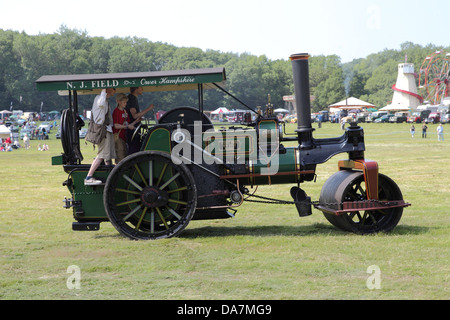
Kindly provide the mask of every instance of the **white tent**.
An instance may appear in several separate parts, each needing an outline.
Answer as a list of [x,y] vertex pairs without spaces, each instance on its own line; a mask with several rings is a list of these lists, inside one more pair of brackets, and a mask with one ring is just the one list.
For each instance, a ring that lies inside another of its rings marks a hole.
[[0,110],[0,115],[2,119],[6,116],[10,116],[8,115],[12,114],[12,112],[7,110],[2,110],[1,112]]
[[9,129],[9,128],[4,125],[0,125],[0,138],[5,139],[9,137],[10,137],[10,133],[11,133]]
[[275,109],[274,112],[277,113],[289,113],[289,110],[282,108],[277,108],[279,109]]
[[211,112],[211,114],[215,115],[223,113],[227,113],[230,111],[226,108],[221,108],[223,107],[219,108]]
[[328,106],[329,108],[350,109],[359,109],[370,108],[377,107],[374,105],[354,97],[350,97],[334,104]]

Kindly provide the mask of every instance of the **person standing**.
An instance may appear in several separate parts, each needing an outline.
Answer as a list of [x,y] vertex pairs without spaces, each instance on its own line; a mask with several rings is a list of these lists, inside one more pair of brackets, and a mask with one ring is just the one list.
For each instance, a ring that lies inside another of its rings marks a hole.
[[424,121],[422,128],[422,138],[426,138],[427,136],[427,127],[425,122]]
[[[154,108],[154,104],[150,104],[144,111],[140,111],[138,100],[138,96],[143,95],[143,87],[130,87],[130,93],[128,96],[128,101],[126,107],[127,113],[128,111],[129,122],[133,123],[134,122],[139,119]],[[141,145],[138,137],[136,135],[133,140],[132,137],[134,132],[131,130],[127,130],[127,135],[128,155],[140,151]]]
[[87,185],[99,185],[104,184],[104,182],[93,177],[96,170],[104,160],[106,165],[112,165],[112,159],[116,159],[115,147],[112,126],[113,123],[108,101],[110,97],[114,96],[116,89],[114,88],[108,88],[102,90],[100,94],[95,97],[92,109],[92,119],[97,124],[102,124],[106,125],[106,136],[97,146],[98,148],[97,155],[93,162],[85,179],[84,184]]
[[413,124],[410,129],[411,137],[414,138],[415,132],[415,128]]
[[115,163],[117,164],[126,157],[127,153],[126,134],[127,130],[135,130],[135,124],[141,119],[138,119],[134,122],[130,124],[128,121],[129,117],[127,112],[125,108],[128,101],[128,97],[123,93],[119,93],[116,98],[117,106],[114,110],[113,115],[113,129],[115,145],[116,154]]
[[441,122],[437,128],[438,141],[444,141],[443,127]]
[[29,137],[28,137],[27,133],[25,133],[23,138],[24,146],[25,149],[29,149],[30,147],[29,141]]

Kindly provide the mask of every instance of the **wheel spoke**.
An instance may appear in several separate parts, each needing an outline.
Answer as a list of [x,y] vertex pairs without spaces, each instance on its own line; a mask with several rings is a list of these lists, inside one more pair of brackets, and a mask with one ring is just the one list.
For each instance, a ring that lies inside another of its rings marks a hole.
[[164,224],[167,230],[168,228],[169,230],[169,227],[160,210],[157,206],[156,208],[155,208],[159,216]]
[[177,173],[161,186],[160,189],[162,190],[177,178],[180,176],[180,173]]
[[367,217],[368,216],[368,212],[366,211],[365,211],[361,221],[360,223],[364,225]]
[[144,190],[143,189],[142,187],[138,185],[138,184],[125,174],[124,173],[123,178],[126,180],[131,184],[137,189],[140,191]]
[[361,187],[361,184],[358,184],[357,188],[360,192],[362,196],[365,196],[366,195],[366,191]]
[[165,172],[168,166],[168,163],[165,163],[159,177],[157,182],[157,186],[159,186]]
[[171,208],[167,206],[165,206],[166,209],[179,220],[181,220],[181,216],[177,213]]
[[168,201],[169,202],[183,205],[187,205],[188,203],[184,201],[177,200],[169,198]]
[[148,184],[141,171],[137,164],[134,165],[134,166],[136,170],[142,181],[143,183],[144,181],[145,186],[148,186]]
[[373,223],[373,225],[376,225],[378,222],[375,217],[373,213],[369,211],[370,212],[367,212],[368,215],[371,219]]
[[123,218],[123,221],[126,221],[132,216],[140,209],[141,209],[141,206],[138,206],[136,207],[127,215]]
[[182,191],[186,190],[189,188],[186,186],[183,187],[167,191],[168,195],[169,194]]
[[140,192],[130,190],[126,189],[116,188],[116,191],[127,193],[136,195],[140,195]]
[[153,161],[149,161],[149,186],[153,186]]
[[155,213],[153,208],[152,207],[150,214],[150,232],[153,233],[155,232],[154,226],[155,220],[154,213]]
[[135,227],[135,230],[138,230],[141,224],[146,213],[148,208],[146,207],[145,207],[138,222]]
[[116,204],[117,207],[128,205],[133,203],[137,203],[141,201],[140,197],[135,199],[123,202]]

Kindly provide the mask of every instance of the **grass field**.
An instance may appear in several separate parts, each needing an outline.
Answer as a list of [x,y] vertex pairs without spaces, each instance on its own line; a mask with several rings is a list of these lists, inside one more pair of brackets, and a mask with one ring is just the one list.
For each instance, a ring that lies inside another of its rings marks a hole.
[[[405,200],[413,205],[404,210],[403,218],[391,234],[360,236],[339,231],[326,220],[320,211],[314,210],[312,216],[299,218],[294,206],[245,203],[239,209],[236,217],[228,220],[193,221],[178,238],[154,241],[132,241],[120,236],[110,223],[102,223],[99,232],[75,232],[71,230],[72,211],[62,208],[64,196],[70,197],[68,190],[61,183],[68,178],[61,166],[51,166],[51,156],[60,154],[63,148],[52,132],[48,151],[37,151],[38,140],[31,141],[32,148],[0,153],[0,299],[226,299],[449,299],[450,197],[450,125],[444,125],[446,141],[437,142],[436,125],[429,125],[428,139],[422,139],[419,132],[411,139],[408,124],[362,124],[365,130],[366,158],[378,161],[381,172],[392,178],[400,186]],[[303,184],[303,188],[313,200],[318,200],[322,185],[337,169],[337,160],[346,158],[344,153],[317,167],[317,181]],[[290,185],[260,187],[257,194],[289,200]],[[338,124],[326,123],[314,132],[315,139],[342,135]],[[70,289],[72,273],[68,273],[69,266],[78,266],[80,274],[80,288]],[[368,285],[373,274],[367,271],[372,265],[379,269],[380,287],[371,290]],[[91,145],[81,144],[85,163],[90,163],[95,155]]]

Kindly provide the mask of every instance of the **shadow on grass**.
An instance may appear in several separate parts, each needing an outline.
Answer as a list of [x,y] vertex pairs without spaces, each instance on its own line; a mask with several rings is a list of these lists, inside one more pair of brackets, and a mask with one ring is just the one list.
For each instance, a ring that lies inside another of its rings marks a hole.
[[[222,226],[188,227],[175,237],[182,238],[199,238],[218,237],[241,236],[269,237],[274,236],[311,236],[315,235],[338,236],[346,236],[350,235],[359,236],[363,236],[341,230],[328,223],[315,223],[308,226],[229,226],[231,227]],[[427,233],[430,229],[427,227],[419,226],[399,225],[391,233],[381,233],[387,236],[416,235]],[[95,235],[95,238],[101,239],[102,238],[124,238],[118,233],[116,234],[109,234]],[[365,235],[369,237],[374,235]]]
[[[345,236],[349,235],[362,236],[340,230],[330,224],[322,223],[316,223],[309,226],[246,226],[242,227],[238,226],[228,227],[219,226],[221,227],[210,226],[195,228],[187,228],[177,237],[184,238],[211,237],[244,236],[253,236],[257,237],[276,236],[306,236],[317,235],[340,236]],[[410,235],[415,235],[429,232],[427,227],[402,225],[396,227],[392,232],[383,234],[387,236]]]

